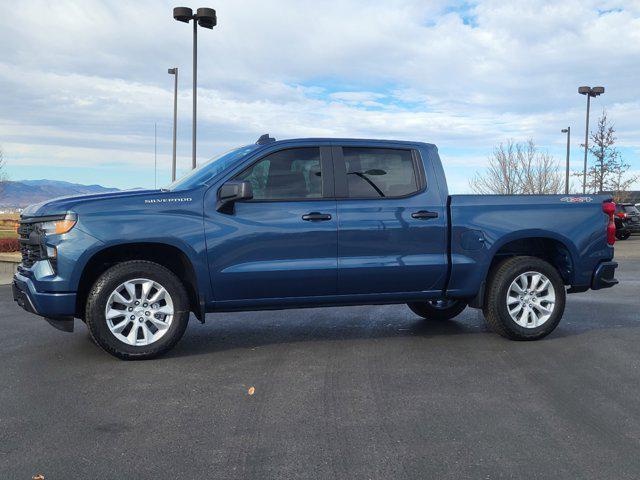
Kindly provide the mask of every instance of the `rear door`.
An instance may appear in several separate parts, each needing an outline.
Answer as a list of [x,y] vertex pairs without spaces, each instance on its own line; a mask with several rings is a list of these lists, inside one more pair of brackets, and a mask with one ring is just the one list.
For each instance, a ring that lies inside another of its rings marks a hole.
[[437,292],[443,289],[447,268],[447,250],[446,211],[440,200],[435,182],[428,179],[418,150],[393,146],[363,147],[344,144],[333,148],[338,224],[338,294],[349,294],[420,292]]
[[250,181],[253,189],[253,200],[236,202],[233,214],[215,212],[215,196],[208,202],[205,225],[212,283],[216,302],[236,302],[243,304],[252,301],[266,301],[270,299],[335,295],[337,271],[337,218],[336,203],[333,193],[331,147],[307,146],[273,151],[258,159],[232,179]]

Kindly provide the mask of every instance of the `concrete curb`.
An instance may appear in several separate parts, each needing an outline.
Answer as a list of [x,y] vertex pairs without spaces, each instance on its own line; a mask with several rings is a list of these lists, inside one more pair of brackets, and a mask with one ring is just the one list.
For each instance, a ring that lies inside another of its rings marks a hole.
[[18,253],[0,253],[0,285],[10,284],[12,281],[13,275],[17,267],[21,261],[21,255]]

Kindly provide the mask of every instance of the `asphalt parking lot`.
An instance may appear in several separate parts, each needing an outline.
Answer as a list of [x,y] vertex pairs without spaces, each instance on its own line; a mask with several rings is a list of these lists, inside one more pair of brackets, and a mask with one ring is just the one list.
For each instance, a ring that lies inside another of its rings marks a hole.
[[358,307],[209,315],[205,326],[193,321],[181,343],[165,358],[144,362],[123,362],[110,357],[92,343],[83,324],[77,321],[74,335],[59,332],[40,319],[23,312],[12,303],[9,286],[0,286],[0,479],[30,479],[39,472],[48,480],[87,478],[113,479],[298,478],[380,479],[401,478],[640,478],[640,236],[617,244],[619,287],[569,296],[563,323],[548,339],[530,343],[511,342],[488,332],[478,311],[468,309],[454,321],[443,324],[423,321],[403,306]]

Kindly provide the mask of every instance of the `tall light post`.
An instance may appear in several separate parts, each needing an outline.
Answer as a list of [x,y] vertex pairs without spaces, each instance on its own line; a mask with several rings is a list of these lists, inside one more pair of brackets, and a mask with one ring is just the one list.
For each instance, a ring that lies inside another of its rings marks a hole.
[[171,174],[172,182],[176,181],[176,153],[177,131],[177,98],[178,76],[178,67],[168,69],[168,73],[174,76],[174,96],[173,135],[173,146],[172,169]]
[[570,127],[565,128],[560,131],[567,134],[566,151],[566,166],[565,187],[565,194],[569,194],[569,174],[570,154]]
[[196,126],[197,82],[197,25],[205,28],[212,29],[217,23],[217,19],[215,10],[210,8],[198,8],[195,15],[190,7],[177,7],[173,9],[173,16],[175,20],[186,23],[193,20],[193,92],[192,147],[192,169],[196,169]]
[[583,194],[587,193],[586,192],[586,180],[587,164],[588,144],[589,122],[590,98],[598,96],[604,93],[605,91],[604,87],[600,86],[594,87],[584,86],[578,87],[578,93],[582,94],[587,96],[586,124],[585,134],[584,155],[583,183]]
[[157,188],[157,123],[154,123],[154,188]]

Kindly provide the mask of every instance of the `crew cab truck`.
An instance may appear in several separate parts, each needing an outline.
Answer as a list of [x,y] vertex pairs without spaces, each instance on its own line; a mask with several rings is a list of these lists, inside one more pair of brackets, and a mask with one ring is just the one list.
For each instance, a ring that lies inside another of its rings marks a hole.
[[172,348],[184,333],[191,313],[203,323],[206,313],[325,306],[406,303],[415,314],[434,321],[452,319],[468,306],[481,308],[492,330],[515,340],[538,340],[553,331],[563,315],[566,293],[611,287],[618,282],[614,278],[615,207],[609,196],[498,196],[450,195],[436,146],[418,142],[344,139],[301,139],[278,141],[263,135],[257,143],[226,152],[165,189],[129,191],[58,199],[26,208],[22,215],[19,230],[23,259],[13,280],[13,297],[24,309],[41,316],[60,329],[72,331],[75,317],[84,321],[97,345],[121,359],[151,358]]

